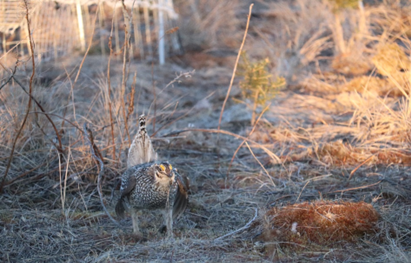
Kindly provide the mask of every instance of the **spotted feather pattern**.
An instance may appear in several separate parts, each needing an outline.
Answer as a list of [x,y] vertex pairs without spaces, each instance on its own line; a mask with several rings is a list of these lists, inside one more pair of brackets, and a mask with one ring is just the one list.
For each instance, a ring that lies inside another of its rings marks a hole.
[[128,156],[127,164],[127,168],[133,167],[139,164],[142,164],[158,160],[157,153],[155,152],[149,136],[146,129],[146,118],[143,114],[139,118],[139,130],[134,139],[129,149]]
[[[166,222],[171,229],[173,219],[178,218],[185,210],[188,204],[189,181],[186,176],[180,174],[166,161],[157,161],[157,154],[154,150],[149,136],[146,130],[146,118],[143,114],[139,119],[139,130],[134,139],[129,150],[127,165],[127,169],[121,177],[121,195],[115,208],[116,214],[120,217],[124,216],[126,202],[128,203],[132,213],[137,210],[146,209],[163,209],[171,216],[166,216]],[[134,230],[138,231],[137,220],[133,220],[134,226]]]

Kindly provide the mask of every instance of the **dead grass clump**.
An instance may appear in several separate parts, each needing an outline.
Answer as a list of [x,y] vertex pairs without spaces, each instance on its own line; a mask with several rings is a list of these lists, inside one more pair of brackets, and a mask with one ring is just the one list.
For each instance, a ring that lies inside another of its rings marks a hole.
[[404,50],[397,44],[393,43],[386,43],[378,47],[378,52],[373,58],[373,62],[377,69],[380,74],[389,78],[389,80],[399,87],[400,91],[405,94],[403,95],[410,94],[410,83],[411,73],[410,58],[406,55]]
[[388,95],[395,96],[400,96],[403,94],[386,80],[376,77],[366,76],[360,76],[353,79],[347,83],[341,85],[340,90],[343,92],[347,92],[356,91],[360,93],[371,92],[376,92],[380,96],[384,96]]
[[[364,202],[356,202],[318,201],[311,203],[306,202],[298,204],[290,205],[280,208],[274,208],[266,213],[264,220],[263,230],[260,239],[266,242],[276,243],[283,247],[306,248],[319,245],[325,247],[333,247],[344,242],[356,243],[363,235],[372,233],[377,229],[376,225],[380,216],[375,209],[371,205]],[[275,247],[266,247],[268,253]]]
[[386,43],[379,48],[377,54],[374,56],[373,61],[378,70],[379,73],[385,76],[395,75],[402,71],[406,71],[406,70],[410,69],[410,61],[401,48],[398,44],[390,43],[392,44]]
[[353,52],[351,53],[347,53],[341,54],[335,57],[332,62],[331,66],[336,72],[351,76],[363,75],[367,73],[372,70],[372,64],[367,57],[366,57],[360,52]]
[[183,44],[186,51],[196,51],[207,49],[224,48],[228,47],[232,48],[237,47],[238,44],[236,40],[240,39],[241,35],[237,29],[240,22],[236,15],[240,8],[239,1],[207,1],[203,0],[197,1],[192,0],[190,1],[176,1],[175,5],[178,10],[182,20],[179,26]]
[[318,148],[315,154],[319,157],[321,161],[327,164],[340,165],[355,165],[368,158],[373,155],[375,155],[369,159],[368,164],[384,164],[386,165],[395,163],[409,166],[411,162],[411,156],[408,152],[403,152],[397,149],[373,149],[369,148],[367,151],[370,155],[366,154],[366,150],[361,147],[353,147],[344,144],[340,141],[335,141],[337,142],[327,143]]

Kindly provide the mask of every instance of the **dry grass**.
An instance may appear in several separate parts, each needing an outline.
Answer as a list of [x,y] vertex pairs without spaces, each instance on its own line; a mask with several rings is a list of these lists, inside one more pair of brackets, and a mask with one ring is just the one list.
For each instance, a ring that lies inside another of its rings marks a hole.
[[[344,53],[335,48],[335,17],[324,1],[297,1],[256,2],[244,48],[253,60],[269,57],[271,73],[287,78],[288,85],[272,103],[255,127],[250,127],[250,110],[242,104],[236,104],[230,97],[240,97],[237,77],[222,117],[221,130],[217,131],[220,112],[234,65],[234,55],[239,47],[246,20],[247,2],[233,1],[227,7],[219,1],[192,1],[175,3],[182,14],[179,29],[188,52],[183,60],[176,58],[165,67],[155,66],[147,65],[133,61],[112,60],[108,71],[108,58],[87,55],[83,64],[81,57],[75,56],[37,66],[32,94],[55,123],[61,136],[64,153],[60,159],[54,144],[57,135],[37,105],[31,107],[25,127],[18,139],[0,203],[0,259],[5,262],[23,261],[114,262],[146,261],[209,262],[258,262],[267,261],[298,262],[316,261],[351,262],[410,262],[411,228],[410,214],[411,154],[410,8],[395,0],[365,5],[365,27],[361,27],[358,8],[341,12]],[[118,177],[124,170],[129,137],[124,127],[128,127],[130,135],[135,134],[137,116],[142,113],[148,115],[150,120],[149,131],[160,156],[168,160],[191,180],[192,191],[188,211],[176,224],[174,242],[167,241],[158,231],[161,221],[157,213],[143,213],[142,218],[143,239],[132,236],[130,219],[121,222],[118,228],[102,210],[96,187],[99,169],[79,128],[88,123],[104,159],[105,173],[102,179],[105,204],[111,212],[118,193],[110,201],[110,195]],[[24,118],[28,97],[13,80],[0,89],[0,176],[4,174],[16,134]],[[27,88],[32,70],[30,63],[21,61],[15,77]],[[254,218],[256,207],[260,213],[252,227],[239,230]],[[227,174],[234,153],[243,141],[247,142],[239,149]],[[3,70],[0,86],[10,77]],[[294,222],[298,222],[295,234],[291,229]],[[214,240],[228,233],[233,233],[221,240]],[[82,68],[75,82],[76,75],[81,64]]]
[[267,245],[265,249],[268,255],[274,254],[277,246],[281,248],[288,248],[295,251],[307,250],[319,248],[323,249],[338,248],[347,243],[356,243],[367,234],[372,234],[378,231],[377,223],[379,218],[379,214],[371,205],[364,202],[360,202],[316,201],[312,203],[306,202],[272,209],[267,212],[264,218],[262,233],[259,239],[269,244],[276,243],[275,245]]

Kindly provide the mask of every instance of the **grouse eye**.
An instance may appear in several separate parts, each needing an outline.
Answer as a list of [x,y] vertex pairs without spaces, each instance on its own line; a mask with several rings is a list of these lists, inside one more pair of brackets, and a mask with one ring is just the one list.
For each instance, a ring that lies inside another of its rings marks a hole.
[[163,173],[166,169],[166,167],[162,164],[161,164],[158,166]]

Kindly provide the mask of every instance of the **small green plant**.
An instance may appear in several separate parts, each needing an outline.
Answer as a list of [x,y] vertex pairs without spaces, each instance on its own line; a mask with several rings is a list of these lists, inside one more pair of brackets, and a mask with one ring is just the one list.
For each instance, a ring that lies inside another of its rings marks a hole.
[[268,72],[268,66],[270,62],[268,58],[256,61],[257,62],[251,62],[245,52],[242,52],[241,57],[242,60],[239,65],[239,70],[237,75],[244,77],[239,83],[242,94],[243,100],[251,100],[253,103],[253,108],[251,121],[251,125],[254,126],[257,116],[257,107],[261,106],[264,110],[269,103],[286,84],[285,78],[279,77],[272,78],[274,77]]
[[340,9],[349,8],[354,8],[358,7],[359,1],[360,0],[329,0],[333,5],[334,6],[334,10],[337,11]]

